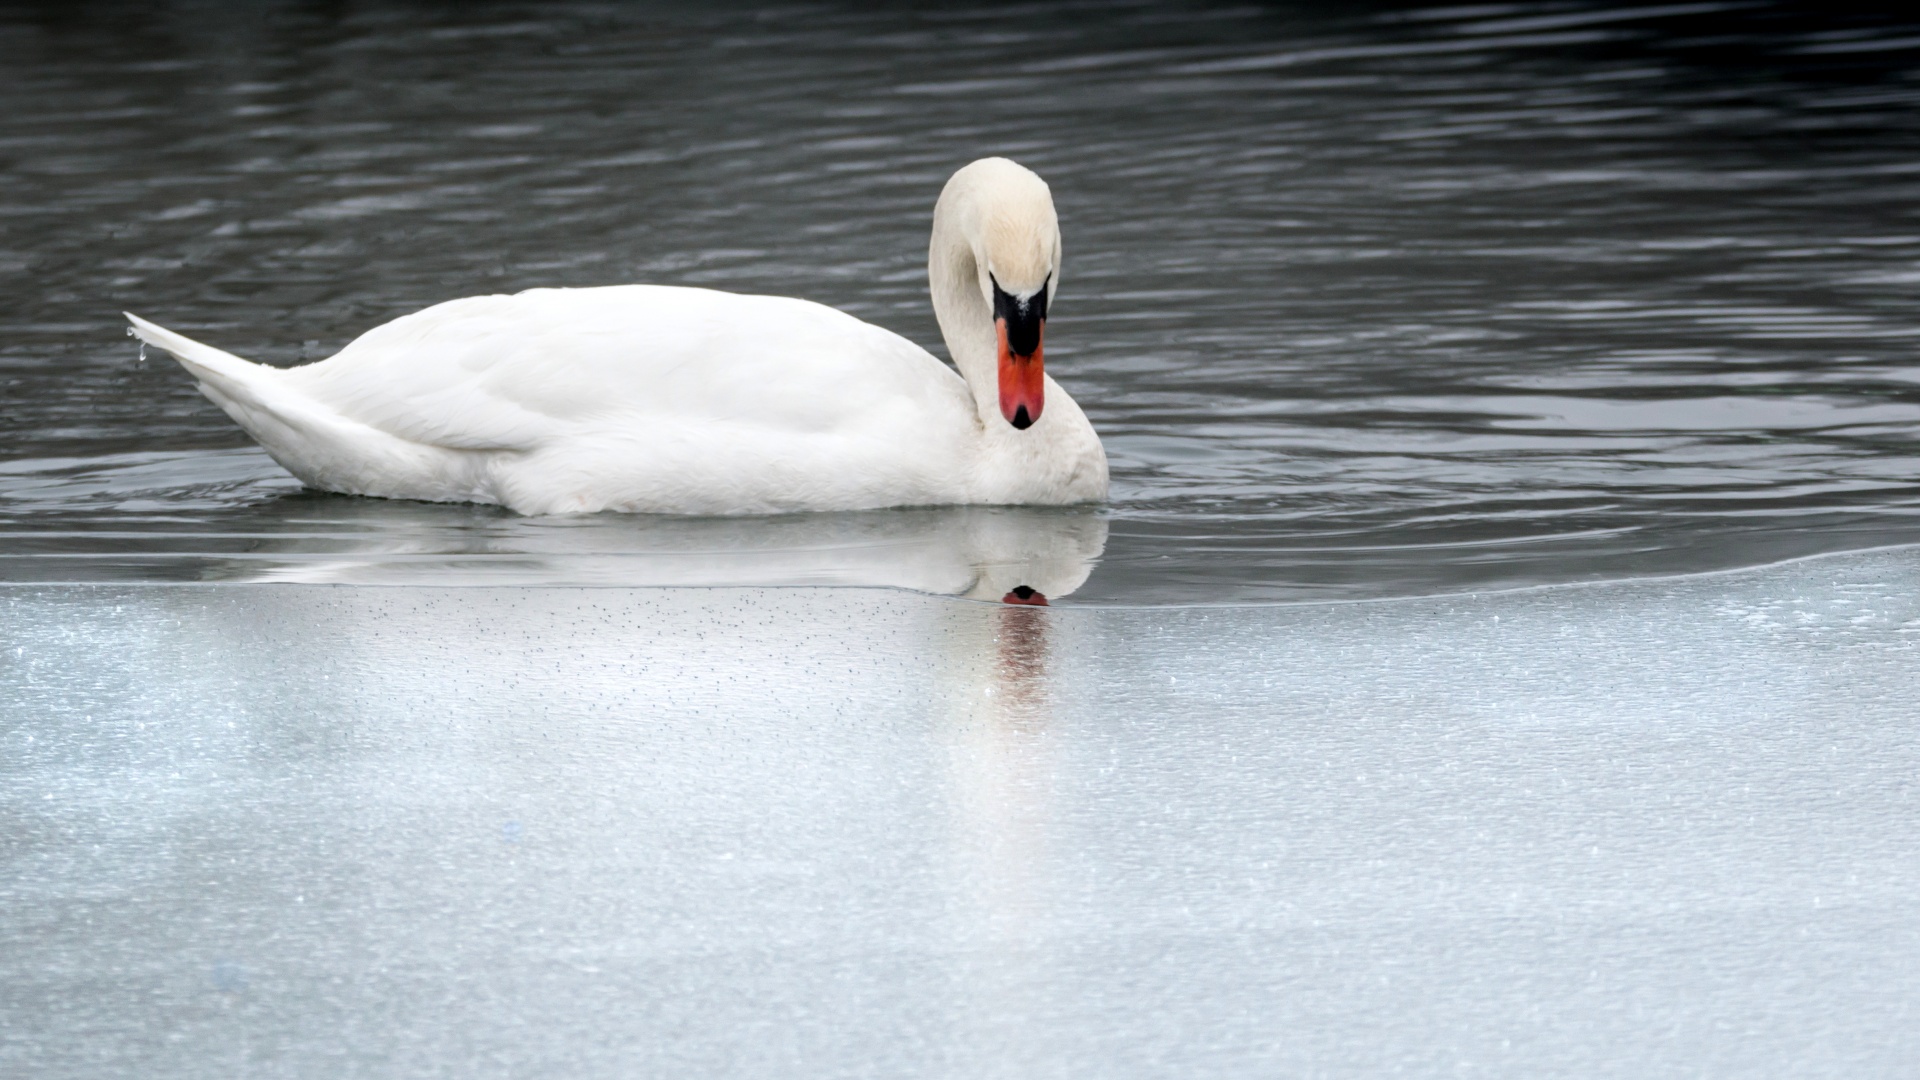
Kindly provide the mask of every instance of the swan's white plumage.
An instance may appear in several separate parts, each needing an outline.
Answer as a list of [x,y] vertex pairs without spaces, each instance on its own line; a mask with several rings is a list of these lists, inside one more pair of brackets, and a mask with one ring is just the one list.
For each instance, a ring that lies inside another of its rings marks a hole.
[[[208,394],[295,476],[311,486],[348,493],[431,500],[498,503],[527,514],[597,511],[729,514],[961,503],[1073,503],[1105,497],[1106,463],[1097,438],[1076,404],[1048,378],[1042,418],[1023,432],[984,412],[979,334],[948,339],[963,377],[899,335],[811,301],[667,286],[629,285],[586,289],[543,289],[445,302],[374,328],[325,361],[288,370],[257,365],[129,315],[140,338],[177,356]],[[937,211],[934,258],[958,258],[978,245]],[[992,215],[992,178],[1018,166],[992,158],[957,174],[949,193],[973,170],[992,174],[974,213]],[[972,314],[971,297],[945,297],[935,288],[943,326]],[[1014,192],[1015,209],[1033,197],[1030,184]]]

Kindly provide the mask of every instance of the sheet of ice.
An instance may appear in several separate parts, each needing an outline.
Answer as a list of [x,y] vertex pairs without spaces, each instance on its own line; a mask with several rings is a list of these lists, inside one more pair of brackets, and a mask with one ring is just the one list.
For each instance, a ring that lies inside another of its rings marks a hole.
[[1920,737],[1913,722],[1920,552],[1841,556],[1730,575],[1427,600],[1289,607],[1033,610],[870,590],[397,589],[313,586],[12,587],[0,596],[0,1074],[19,1077],[488,1076],[1903,1076],[1920,1055]]

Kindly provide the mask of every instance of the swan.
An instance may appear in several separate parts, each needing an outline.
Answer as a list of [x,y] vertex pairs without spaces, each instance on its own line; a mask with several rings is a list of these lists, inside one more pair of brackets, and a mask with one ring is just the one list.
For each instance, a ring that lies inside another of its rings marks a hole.
[[431,501],[499,504],[526,516],[609,511],[706,515],[735,515],[956,504],[1075,504],[1105,499],[1109,472],[1101,442],[1083,411],[1043,369],[1043,331],[1060,273],[1061,241],[1049,187],[1037,174],[1005,158],[986,158],[962,167],[946,183],[935,206],[928,262],[931,301],[957,372],[905,338],[824,305],[798,299],[654,285],[538,289],[447,301],[372,329],[326,360],[284,370],[250,362],[127,313],[133,335],[175,357],[213,400],[287,470],[308,486],[340,493]]

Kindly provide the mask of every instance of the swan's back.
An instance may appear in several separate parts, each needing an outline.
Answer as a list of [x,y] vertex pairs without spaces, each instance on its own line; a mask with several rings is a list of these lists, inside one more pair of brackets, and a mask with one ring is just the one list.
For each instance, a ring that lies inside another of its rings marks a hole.
[[257,365],[130,316],[141,337],[174,353],[201,381],[203,389],[300,480],[325,490],[428,500],[492,502],[529,514],[597,511],[732,514],[966,502],[972,491],[978,433],[967,388],[958,375],[904,338],[822,305],[794,299],[661,286],[617,286],[591,289],[543,289],[445,302],[371,330],[330,359],[286,371]]
[[923,350],[895,334],[823,305],[784,297],[742,295],[695,288],[633,285],[583,289],[537,289],[516,294],[474,297],[442,303],[373,329],[329,359],[288,373],[308,394],[343,413],[410,441],[455,448],[533,450],[557,435],[595,428],[630,433],[635,424],[734,424],[793,433],[837,432],[852,437],[891,416],[965,397],[964,383]]

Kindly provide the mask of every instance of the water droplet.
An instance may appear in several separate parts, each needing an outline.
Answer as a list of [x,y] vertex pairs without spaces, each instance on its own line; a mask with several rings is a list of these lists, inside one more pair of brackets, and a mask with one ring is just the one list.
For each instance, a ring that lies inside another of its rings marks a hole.
[[143,340],[140,345],[137,363],[144,363],[146,360],[146,344]]

